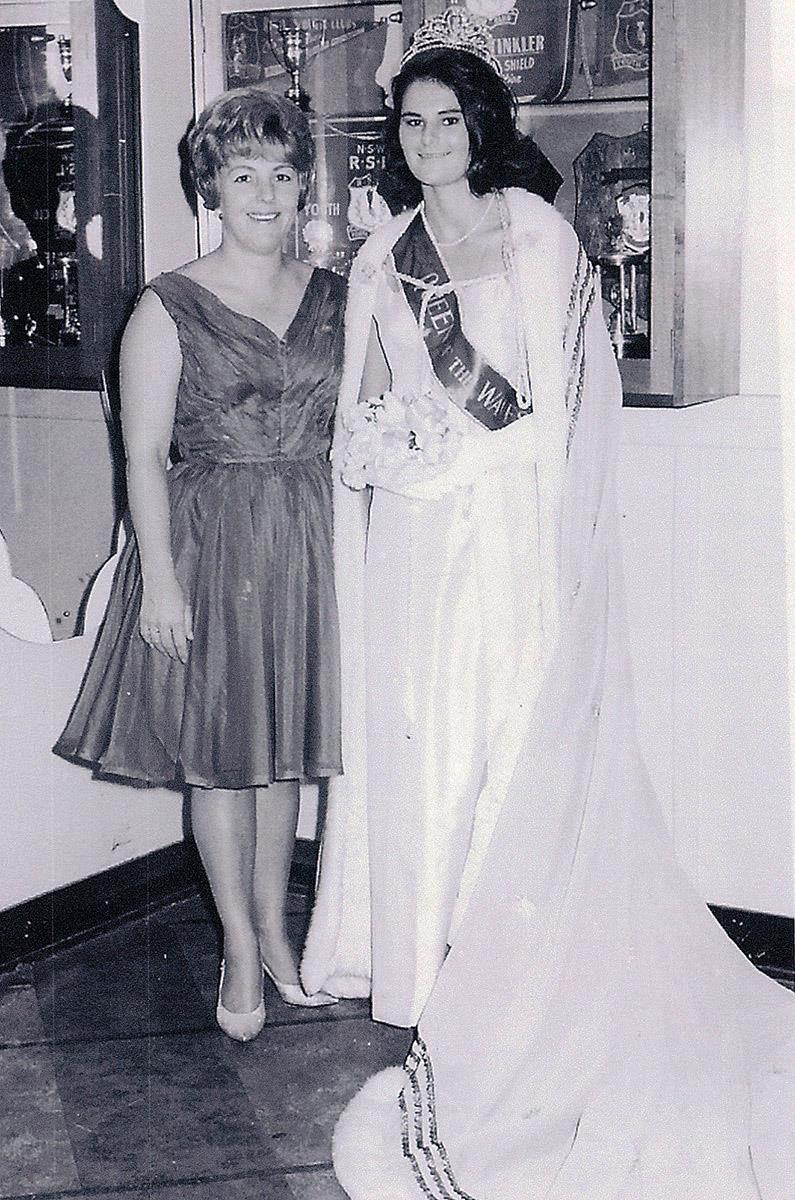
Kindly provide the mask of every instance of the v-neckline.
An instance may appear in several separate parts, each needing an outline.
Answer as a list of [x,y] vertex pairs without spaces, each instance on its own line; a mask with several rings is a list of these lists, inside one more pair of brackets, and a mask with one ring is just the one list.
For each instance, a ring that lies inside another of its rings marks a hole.
[[317,273],[317,268],[313,267],[295,311],[284,332],[281,336],[264,322],[257,318],[233,308],[224,301],[211,289],[191,276],[179,271],[172,272],[178,277],[187,280],[196,287],[211,297],[215,302],[232,315],[255,324],[280,344],[285,344],[303,310],[309,293]]

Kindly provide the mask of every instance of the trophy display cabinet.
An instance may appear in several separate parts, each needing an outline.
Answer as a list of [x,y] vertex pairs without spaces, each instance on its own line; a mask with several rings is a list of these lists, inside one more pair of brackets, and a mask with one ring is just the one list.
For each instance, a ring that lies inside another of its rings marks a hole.
[[600,0],[571,3],[537,4],[547,17],[557,7],[560,22],[570,18],[574,26],[568,90],[552,104],[532,102],[522,106],[522,122],[565,177],[557,205],[571,220],[601,273],[605,309],[629,405],[683,406],[738,393],[740,352],[740,283],[743,189],[744,0]]
[[[740,344],[740,279],[744,181],[743,144],[745,0],[470,0],[466,7],[487,19],[506,76],[520,102],[520,125],[531,134],[564,179],[555,204],[572,222],[601,275],[605,312],[621,371],[627,405],[677,407],[738,393]],[[403,0],[405,40],[425,16],[447,8],[446,0]]]
[[142,264],[137,27],[108,0],[0,0],[0,373],[0,385],[81,390],[100,389],[113,364],[115,343],[142,281]]
[[[501,67],[519,102],[520,122],[563,178],[555,204],[574,225],[601,278],[604,310],[630,406],[681,406],[736,393],[739,385],[740,268],[743,185],[744,0],[461,0],[490,26]],[[426,17],[446,9],[449,0],[373,0],[331,4],[318,0],[291,5],[282,0],[199,0],[194,9],[196,43],[202,47],[196,93],[202,103],[230,85],[257,81],[291,95],[307,109],[316,134],[318,169],[315,191],[299,224],[296,249],[299,256],[345,272],[357,245],[384,216],[377,189],[384,90],[414,29]],[[207,216],[202,242],[209,248],[219,233]]]

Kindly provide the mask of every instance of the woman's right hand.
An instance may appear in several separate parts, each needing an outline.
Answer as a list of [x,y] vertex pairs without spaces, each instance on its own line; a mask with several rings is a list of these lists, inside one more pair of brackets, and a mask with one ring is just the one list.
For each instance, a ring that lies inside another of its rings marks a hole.
[[149,646],[172,659],[185,663],[188,656],[188,643],[193,636],[191,607],[186,601],[176,575],[155,584],[144,583],[139,626],[142,638]]

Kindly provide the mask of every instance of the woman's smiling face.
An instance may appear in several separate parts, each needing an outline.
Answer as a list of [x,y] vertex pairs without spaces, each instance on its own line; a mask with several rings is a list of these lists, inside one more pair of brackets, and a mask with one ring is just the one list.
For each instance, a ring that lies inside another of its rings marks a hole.
[[296,217],[301,189],[301,181],[298,170],[287,160],[284,146],[277,144],[264,144],[252,155],[233,154],[220,170],[218,176],[219,206],[223,221],[223,236],[232,240],[240,246],[254,252],[267,252],[281,246]]
[[399,129],[399,140],[408,167],[420,183],[427,186],[444,186],[458,182],[465,178],[470,159],[470,139],[459,101],[451,89],[436,81],[422,79],[410,84],[403,97]]

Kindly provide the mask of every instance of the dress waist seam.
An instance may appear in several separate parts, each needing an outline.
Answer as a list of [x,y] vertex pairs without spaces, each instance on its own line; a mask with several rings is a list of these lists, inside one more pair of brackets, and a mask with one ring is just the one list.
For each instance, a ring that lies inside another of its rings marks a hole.
[[176,465],[181,466],[187,466],[195,463],[198,464],[222,467],[229,466],[260,466],[289,467],[294,465],[317,462],[321,464],[328,461],[328,450],[323,450],[302,456],[292,457],[278,456],[274,457],[254,458],[249,457],[231,459],[227,458],[219,459],[195,453],[180,460]]

